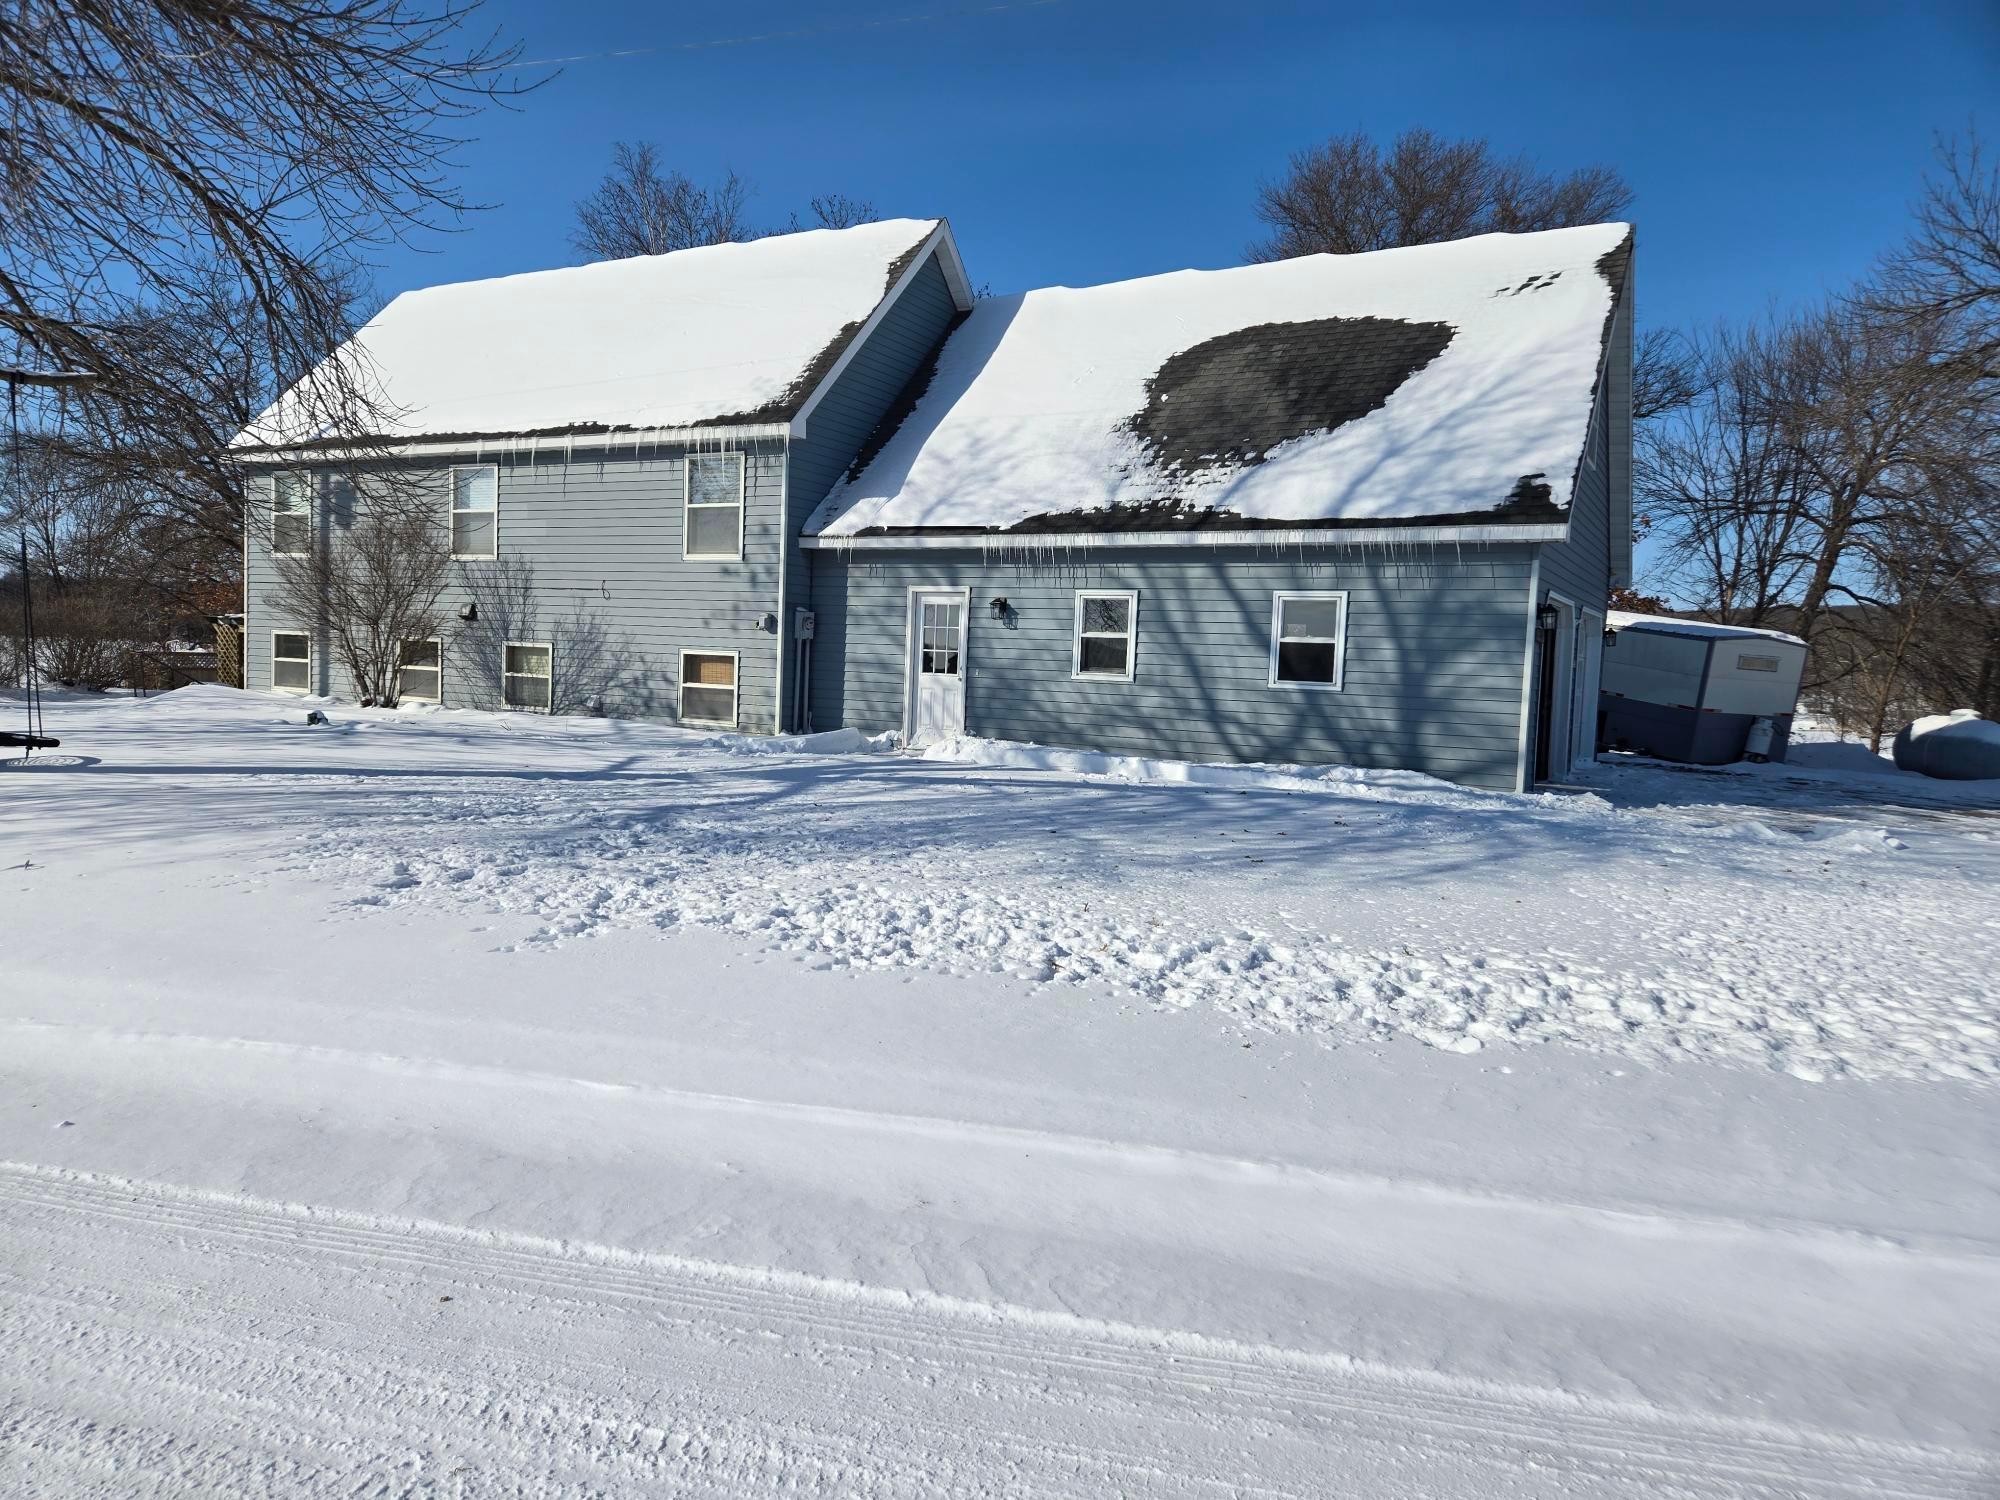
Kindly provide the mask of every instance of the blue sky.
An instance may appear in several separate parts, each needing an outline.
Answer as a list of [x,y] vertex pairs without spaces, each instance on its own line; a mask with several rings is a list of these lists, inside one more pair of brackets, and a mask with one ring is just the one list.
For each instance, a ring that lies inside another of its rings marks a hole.
[[754,212],[774,224],[823,190],[872,199],[884,213],[951,217],[974,280],[1000,291],[1236,263],[1255,234],[1254,190],[1296,147],[1357,126],[1384,138],[1412,125],[1488,139],[1557,169],[1602,160],[1636,187],[1642,323],[1739,317],[1846,282],[1896,237],[1936,130],[1960,127],[2000,94],[2000,7],[1976,1],[1914,6],[1677,5],[1500,10],[1489,5],[1372,8],[1246,0],[1091,0],[974,4],[958,0],[754,0],[546,5],[490,0],[484,16],[540,58],[654,49],[571,62],[514,110],[481,116],[458,175],[470,199],[493,205],[458,232],[383,259],[380,291],[569,263],[573,202],[602,175],[614,139],[649,140],[698,181],[732,167],[755,184]]

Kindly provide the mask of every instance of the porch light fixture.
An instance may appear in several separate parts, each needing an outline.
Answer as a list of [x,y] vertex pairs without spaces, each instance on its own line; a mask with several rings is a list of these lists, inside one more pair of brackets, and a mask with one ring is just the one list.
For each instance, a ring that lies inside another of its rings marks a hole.
[[478,611],[476,601],[467,601],[457,613],[461,621],[469,623],[477,621]]
[[1618,632],[1615,628],[1607,625],[1603,632],[1603,644],[1607,647],[1614,647]]
[[997,621],[1004,621],[1008,616],[1010,609],[1009,600],[1004,596],[996,596],[990,601],[989,608],[991,618]]
[[1558,627],[1560,620],[1560,612],[1557,606],[1545,601],[1538,608],[1536,614],[1536,623],[1539,630],[1553,631]]

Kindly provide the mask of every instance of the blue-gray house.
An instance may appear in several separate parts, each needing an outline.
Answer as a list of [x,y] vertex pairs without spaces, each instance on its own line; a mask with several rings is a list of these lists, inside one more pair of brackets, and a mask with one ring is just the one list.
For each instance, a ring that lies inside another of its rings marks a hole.
[[[904,220],[431,289],[397,298],[351,349],[392,414],[361,458],[432,497],[453,542],[447,630],[404,646],[403,694],[453,705],[636,714],[763,733],[852,726],[922,741],[960,733],[1145,755],[1410,768],[1485,787],[1524,788],[1589,755],[1606,595],[1630,570],[1631,234],[1618,224],[974,299],[947,224]],[[340,545],[352,441],[337,459],[286,399],[238,439],[256,513],[246,541],[246,685],[345,695],[322,621],[289,617],[272,604],[278,552]]]

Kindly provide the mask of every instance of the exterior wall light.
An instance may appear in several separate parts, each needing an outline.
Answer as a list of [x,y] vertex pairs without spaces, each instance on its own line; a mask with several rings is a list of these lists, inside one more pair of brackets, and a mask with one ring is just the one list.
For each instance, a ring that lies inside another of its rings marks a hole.
[[1538,608],[1536,614],[1536,624],[1538,629],[1545,631],[1553,631],[1558,627],[1560,620],[1560,612],[1557,606],[1545,601]]
[[458,612],[458,616],[461,621],[469,623],[474,622],[478,619],[478,609],[476,601],[467,601]]
[[997,621],[1005,621],[1010,611],[1010,605],[1008,599],[1004,596],[996,596],[990,602],[989,609],[991,618]]

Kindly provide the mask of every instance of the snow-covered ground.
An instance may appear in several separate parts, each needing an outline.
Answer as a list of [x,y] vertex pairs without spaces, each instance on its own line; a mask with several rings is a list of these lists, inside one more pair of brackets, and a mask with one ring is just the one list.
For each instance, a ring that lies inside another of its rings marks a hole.
[[51,699],[63,751],[0,782],[0,1483],[17,1494],[869,1494],[1984,1495],[2000,1480],[2000,788],[1805,762],[1723,773],[1604,764],[1584,792],[1527,799],[1471,792],[1408,775],[1162,766],[968,742],[905,758],[838,736],[788,746],[616,721],[346,709],[308,729],[300,701],[198,687],[151,700]]

